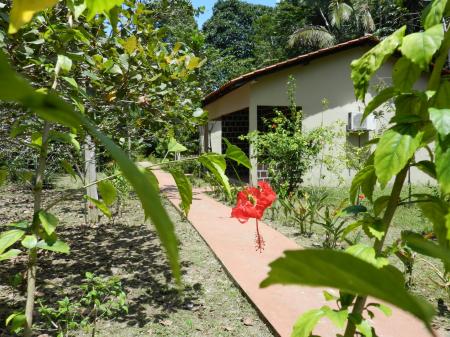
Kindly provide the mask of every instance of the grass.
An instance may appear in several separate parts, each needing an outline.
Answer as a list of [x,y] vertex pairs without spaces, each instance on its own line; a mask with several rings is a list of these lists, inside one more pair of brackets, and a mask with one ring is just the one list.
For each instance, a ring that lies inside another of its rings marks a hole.
[[[433,322],[434,328],[441,332],[444,337],[450,335],[450,313],[448,309],[450,305],[449,295],[445,289],[437,284],[439,279],[436,273],[437,270],[443,270],[442,264],[439,261],[416,254],[412,274],[412,284],[410,290],[414,293],[426,299],[435,306],[437,313]],[[393,245],[391,244],[399,238],[403,230],[409,230],[421,233],[427,233],[432,230],[432,226],[430,222],[422,216],[420,211],[414,203],[410,205],[403,205],[398,208],[386,238],[385,246]],[[305,248],[316,248],[321,247],[324,239],[324,232],[322,228],[313,224],[313,232],[310,236],[300,235],[299,225],[287,220],[280,211],[276,209],[270,216],[264,219],[273,227]],[[327,203],[333,205],[338,205],[342,200],[348,196],[348,188],[326,188],[328,195]],[[427,186],[412,186],[412,193],[435,193],[435,188]],[[391,264],[395,266],[401,271],[405,270],[404,266],[395,255],[391,255],[389,258]],[[361,230],[352,237],[358,236],[362,243],[373,244],[365,236]],[[388,188],[384,191],[377,190],[374,195],[374,199],[382,195],[386,195],[390,192]],[[402,192],[401,199],[408,199],[407,186]],[[363,204],[370,208],[369,204],[366,200]],[[341,249],[344,249],[347,245],[342,243]],[[407,274],[404,278],[408,278]]]
[[[78,192],[69,199],[58,205],[53,211],[60,221],[58,232],[71,246],[71,253],[67,255],[41,253],[39,257],[38,281],[38,299],[44,299],[51,304],[65,296],[72,297],[79,291],[78,287],[86,270],[101,276],[117,275],[121,279],[128,296],[129,313],[113,320],[99,321],[97,336],[120,337],[143,336],[244,336],[264,337],[273,335],[252,306],[233,283],[193,227],[181,218],[177,211],[167,202],[166,207],[176,226],[177,235],[180,242],[184,288],[183,292],[178,292],[173,282],[165,258],[152,226],[143,222],[143,215],[137,200],[130,198],[125,206],[121,217],[114,219],[114,223],[105,219],[95,226],[84,226],[82,195]],[[24,282],[15,287],[11,285],[12,276],[25,270],[26,260],[24,256],[0,264],[0,337],[9,336],[4,326],[5,319],[11,312],[24,308]],[[31,218],[32,202],[30,190],[14,186],[1,188],[2,202],[0,209],[0,223],[4,224],[25,217]],[[57,184],[56,189],[46,191],[46,201],[57,199],[61,185],[72,186],[66,179]],[[55,331],[36,316],[38,334],[56,335]],[[90,331],[73,331],[72,336],[90,336]]]

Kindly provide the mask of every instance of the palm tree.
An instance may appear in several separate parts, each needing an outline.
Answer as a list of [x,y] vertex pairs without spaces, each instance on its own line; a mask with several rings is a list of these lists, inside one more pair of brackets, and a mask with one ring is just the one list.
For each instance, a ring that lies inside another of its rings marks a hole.
[[305,47],[309,49],[325,48],[333,45],[348,36],[348,29],[345,25],[350,26],[353,31],[351,33],[361,35],[375,31],[375,24],[370,12],[370,7],[367,0],[321,0],[317,1],[313,0],[304,0],[305,4],[315,9],[318,14],[317,17],[322,24],[307,26],[298,29],[290,36],[289,45],[292,48],[296,46]]

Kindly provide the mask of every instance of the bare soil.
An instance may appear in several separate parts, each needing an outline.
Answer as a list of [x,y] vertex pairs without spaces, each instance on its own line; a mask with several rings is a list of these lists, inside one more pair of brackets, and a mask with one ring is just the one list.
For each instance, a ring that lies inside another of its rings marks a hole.
[[[37,279],[38,287],[37,299],[42,299],[51,304],[67,296],[71,298],[78,290],[85,273],[89,271],[101,276],[115,275],[120,277],[128,296],[129,313],[113,320],[104,320],[99,323],[96,336],[120,337],[135,336],[244,336],[264,337],[273,335],[252,306],[233,283],[193,227],[179,215],[167,201],[166,206],[175,224],[179,242],[182,265],[184,290],[180,293],[174,284],[163,252],[151,224],[145,223],[138,201],[133,198],[128,200],[120,217],[116,217],[111,221],[104,218],[96,226],[86,226],[84,222],[84,205],[80,192],[74,189],[72,197],[56,206],[52,211],[59,219],[58,234],[71,246],[71,253],[67,255],[52,253],[40,253]],[[11,283],[13,276],[18,273],[24,275],[27,257],[23,254],[16,259],[0,262],[0,337],[10,336],[4,325],[6,317],[14,311],[24,308],[25,284],[14,287]],[[24,187],[10,185],[0,189],[0,224],[5,224],[32,216],[32,202],[31,191]],[[56,337],[56,330],[43,323],[40,317],[36,315],[36,335],[45,334]],[[57,188],[45,191],[45,204],[59,198],[61,191]],[[73,331],[71,336],[90,336],[91,331]]]

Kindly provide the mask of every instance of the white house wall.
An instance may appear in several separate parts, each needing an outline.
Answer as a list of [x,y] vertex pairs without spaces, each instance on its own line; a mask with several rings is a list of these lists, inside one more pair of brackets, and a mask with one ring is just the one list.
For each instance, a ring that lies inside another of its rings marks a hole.
[[[350,66],[351,61],[362,56],[371,47],[357,47],[313,60],[307,64],[295,66],[270,74],[258,78],[242,87],[235,90],[205,107],[209,114],[209,119],[213,120],[238,110],[249,107],[250,119],[250,130],[256,129],[256,106],[285,106],[289,105],[287,82],[290,75],[294,76],[296,87],[296,105],[302,107],[304,115],[304,124],[305,131],[320,126],[322,122],[324,126],[336,126],[338,121],[341,121],[341,127],[345,130],[349,112],[362,112],[364,108],[363,104],[355,101],[353,85],[350,76],[351,71]],[[336,178],[318,166],[313,168],[306,178],[309,182],[315,184],[319,182],[329,185],[337,183]],[[388,63],[374,76],[370,91],[375,92],[375,87],[380,84],[389,85],[393,62]],[[412,170],[412,180],[416,183],[424,183],[429,181],[429,177],[417,170]],[[349,182],[355,173],[343,168],[341,176]],[[216,134],[211,141],[215,149],[221,148],[221,142],[216,129]],[[425,152],[421,152],[416,160],[427,159]],[[335,144],[344,145],[345,138],[336,140]],[[418,87],[425,87],[426,80],[424,77]],[[256,171],[250,175],[255,181]],[[324,180],[320,175],[320,171],[325,175]],[[373,96],[368,94],[366,102]],[[387,122],[391,116],[386,116]],[[323,100],[327,101],[325,106]]]

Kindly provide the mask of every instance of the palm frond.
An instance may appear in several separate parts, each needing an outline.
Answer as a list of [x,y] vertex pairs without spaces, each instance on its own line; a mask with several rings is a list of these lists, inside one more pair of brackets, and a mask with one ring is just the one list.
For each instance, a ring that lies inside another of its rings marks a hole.
[[341,0],[332,0],[329,5],[329,13],[331,24],[332,25],[338,28],[338,29],[341,28],[342,24],[346,22],[350,19],[353,12],[353,10],[352,6],[345,2]]
[[308,26],[299,29],[294,32],[289,38],[289,45],[291,48],[296,46],[300,46],[318,48],[325,48],[333,46],[336,42],[335,36],[322,26]]

